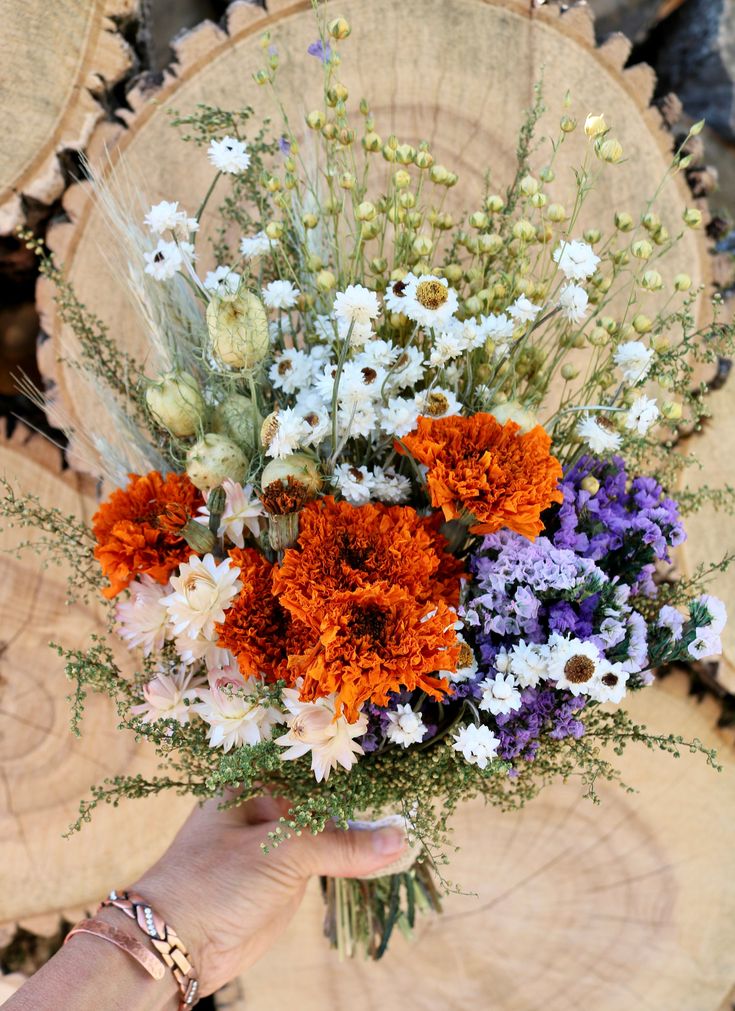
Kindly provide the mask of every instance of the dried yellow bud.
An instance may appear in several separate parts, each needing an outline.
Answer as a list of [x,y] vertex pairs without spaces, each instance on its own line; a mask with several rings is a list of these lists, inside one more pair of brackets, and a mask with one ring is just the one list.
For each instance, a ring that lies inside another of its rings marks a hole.
[[633,328],[638,335],[649,333],[653,325],[652,320],[644,314],[640,313],[633,318],[632,323]]
[[522,193],[527,196],[532,196],[539,192],[539,182],[532,175],[526,175],[520,180],[519,187]]
[[655,270],[646,270],[641,279],[641,284],[644,289],[652,291],[660,290],[663,286],[663,280],[659,272]]
[[433,248],[433,242],[428,236],[422,235],[418,235],[414,240],[412,244],[412,248],[417,255],[424,257],[428,256],[431,252]]
[[317,227],[318,223],[318,218],[315,214],[311,213],[307,213],[302,216],[302,222],[303,226],[307,229],[313,229]]
[[674,278],[674,286],[677,291],[688,291],[692,284],[692,279],[687,273],[679,273]]
[[587,475],[580,483],[580,488],[592,496],[596,495],[600,488],[600,481],[593,475]]
[[521,219],[513,224],[512,232],[513,236],[518,239],[525,242],[530,242],[534,240],[536,236],[536,232],[532,223],[525,219]]
[[667,335],[661,334],[656,334],[650,338],[650,343],[652,348],[659,353],[663,352],[669,349],[671,345],[671,340]]
[[238,445],[223,435],[208,433],[191,446],[187,454],[186,473],[194,485],[201,490],[210,489],[221,485],[226,477],[238,483],[242,484],[248,475],[249,461]]
[[415,163],[419,169],[424,170],[430,169],[434,163],[434,158],[428,150],[419,150],[415,157]]
[[614,164],[619,162],[623,156],[623,148],[619,141],[614,138],[608,138],[603,140],[599,140],[595,142],[595,153],[602,161]]
[[324,292],[328,291],[334,288],[336,284],[336,277],[330,270],[324,269],[317,274],[316,281],[317,290]]
[[310,129],[316,130],[320,130],[324,127],[326,120],[324,113],[320,110],[312,110],[306,117],[306,122]]
[[593,245],[600,241],[601,237],[601,233],[599,229],[595,228],[589,228],[583,233],[583,237],[585,241],[592,245]]
[[626,212],[616,212],[615,217],[615,225],[617,229],[623,232],[630,231],[633,227],[634,222],[632,216]]
[[444,277],[451,283],[454,284],[458,283],[461,279],[463,275],[463,271],[460,265],[455,263],[451,263],[444,267],[442,272]]
[[284,231],[284,225],[280,222],[269,222],[265,229],[265,232],[268,238],[272,240],[279,240],[282,238]]
[[190,374],[172,371],[162,375],[147,387],[145,397],[147,407],[154,420],[176,437],[184,437],[194,435],[201,423],[206,408],[196,379]]
[[412,164],[416,156],[416,150],[410,144],[401,144],[396,150],[396,160],[401,164],[407,165]]
[[330,36],[337,40],[342,40],[347,38],[351,33],[351,27],[349,23],[345,18],[340,16],[329,22],[327,29]]
[[644,228],[651,233],[657,231],[661,226],[661,221],[658,215],[652,212],[650,212],[643,216],[642,221]]
[[570,363],[562,365],[561,372],[562,378],[566,381],[572,380],[578,377],[580,373],[579,369]]
[[485,208],[491,213],[498,213],[503,209],[505,205],[503,200],[498,194],[490,194],[485,201]]
[[530,199],[531,204],[536,208],[540,208],[545,206],[548,201],[548,197],[543,192],[539,192],[532,195]]
[[560,127],[563,133],[569,133],[576,129],[577,123],[575,118],[564,114],[560,120]]
[[373,131],[369,131],[362,139],[362,145],[364,149],[370,152],[376,152],[380,150],[382,145],[382,141],[379,135]]
[[405,189],[410,185],[411,181],[410,174],[404,169],[399,169],[394,174],[393,178],[394,184],[397,189]]
[[639,259],[646,260],[650,258],[653,252],[653,245],[647,240],[643,239],[632,242],[631,251],[634,256]]
[[564,206],[558,203],[553,203],[548,207],[547,216],[553,222],[559,223],[565,220],[567,216]]
[[679,402],[669,401],[662,404],[661,408],[661,412],[664,417],[669,420],[674,421],[681,419],[682,415],[682,406]]
[[687,208],[682,215],[684,222],[689,228],[697,228],[701,226],[702,220],[702,213],[699,209],[693,208]]
[[371,221],[376,217],[377,211],[375,205],[369,201],[363,201],[358,206],[355,212],[355,217],[360,221]]
[[430,168],[430,177],[433,182],[438,185],[445,185],[449,175],[448,171],[443,165],[435,164]]
[[584,127],[584,131],[588,138],[595,138],[600,136],[606,132],[608,128],[603,114],[588,114],[585,121]]
[[355,178],[353,174],[349,172],[343,172],[339,178],[339,184],[341,188],[349,190],[353,189],[355,184]]
[[469,221],[472,228],[481,229],[486,227],[488,223],[488,215],[481,211],[476,211],[470,216]]
[[604,328],[596,325],[588,335],[588,340],[590,344],[597,347],[604,346],[608,340],[608,333]]
[[207,308],[206,319],[209,332],[211,352],[220,364],[236,369],[251,369],[266,357],[270,348],[268,324],[265,308],[259,298],[251,292],[242,291],[233,299],[222,299],[214,295]]

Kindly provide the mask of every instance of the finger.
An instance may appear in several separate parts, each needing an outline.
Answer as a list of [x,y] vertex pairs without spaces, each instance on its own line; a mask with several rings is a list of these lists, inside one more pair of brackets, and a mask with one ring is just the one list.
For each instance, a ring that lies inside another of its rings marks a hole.
[[398,827],[388,827],[371,831],[328,829],[315,836],[308,834],[293,837],[274,851],[304,875],[327,875],[333,877],[362,877],[372,874],[393,863],[407,847],[406,834]]
[[252,799],[242,806],[247,825],[258,825],[266,822],[277,821],[282,817],[286,817],[290,811],[291,805],[287,799],[268,795]]

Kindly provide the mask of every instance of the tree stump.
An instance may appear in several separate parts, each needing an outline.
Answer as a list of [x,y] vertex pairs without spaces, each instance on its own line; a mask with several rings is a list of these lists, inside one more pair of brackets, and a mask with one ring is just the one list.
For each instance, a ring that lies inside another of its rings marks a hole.
[[[587,141],[580,127],[589,111],[605,112],[628,156],[636,159],[636,172],[612,166],[604,185],[592,192],[578,230],[590,222],[610,222],[615,209],[638,212],[665,172],[671,156],[671,139],[657,110],[649,106],[654,86],[653,72],[643,64],[623,70],[631,44],[618,34],[596,49],[591,15],[583,4],[561,13],[557,6],[534,9],[527,0],[421,0],[412,6],[408,32],[406,12],[389,0],[344,0],[339,9],[353,24],[353,39],[347,42],[341,75],[353,99],[368,96],[382,137],[393,133],[412,144],[427,138],[437,161],[456,167],[461,183],[449,193],[456,209],[476,209],[482,190],[484,166],[492,164],[494,185],[501,189],[513,178],[517,132],[543,70],[547,108],[537,132],[556,135],[559,116],[565,111],[578,118],[579,129],[567,137],[557,159],[555,193],[562,202],[574,191],[572,165],[580,163]],[[303,129],[304,114],[318,102],[321,86],[319,68],[305,51],[316,35],[310,1],[271,0],[268,13],[241,1],[229,8],[228,33],[207,22],[174,43],[179,62],[154,97],[134,90],[129,96],[128,129],[116,138],[111,157],[113,186],[117,185],[114,166],[123,164],[125,180],[140,180],[140,216],[146,204],[166,198],[195,209],[207,188],[212,173],[205,154],[177,141],[168,123],[168,109],[190,114],[200,102],[234,108],[252,104],[258,118],[275,113],[267,89],[257,87],[251,78],[263,58],[259,38],[267,28],[280,55],[279,88],[297,133]],[[84,187],[73,187],[63,201],[71,222],[53,229],[48,240],[65,266],[80,298],[124,336],[126,351],[142,353],[145,336],[124,290],[106,226]],[[82,399],[74,370],[54,362],[64,344],[74,342],[56,320],[51,294],[42,284],[38,295],[50,341],[44,350],[43,367],[55,379],[59,397],[72,416]],[[706,250],[701,236],[688,230],[668,260],[668,272],[688,271],[697,283],[706,276]],[[677,235],[683,209],[691,202],[684,180],[676,175],[664,189],[660,217]],[[533,155],[536,170],[547,162],[550,152],[546,147]],[[102,168],[100,135],[89,146]],[[565,110],[561,102],[569,89],[572,105]]]
[[131,17],[138,7],[138,0],[31,0],[0,0],[0,52],[4,83],[0,91],[0,135],[7,139],[0,150],[0,234],[9,234],[23,219],[23,196],[47,205],[59,197],[65,184],[59,153],[67,149],[81,151],[104,112],[98,98],[104,89],[117,83],[133,65],[132,51],[117,30],[114,18]]
[[[133,735],[120,733],[111,700],[90,694],[80,740],[70,734],[67,696],[72,692],[60,658],[48,647],[51,639],[69,647],[85,647],[91,633],[103,634],[106,628],[99,606],[65,605],[65,572],[54,567],[44,570],[36,556],[15,557],[5,554],[0,592],[0,613],[4,614],[0,650],[0,846],[4,855],[0,867],[0,923],[19,923],[35,932],[53,931],[62,910],[75,920],[81,908],[95,903],[108,889],[131,881],[159,856],[191,807],[191,800],[170,796],[98,810],[87,827],[67,841],[62,836],[77,815],[80,799],[89,795],[90,786],[112,775],[124,773],[154,775],[158,764],[150,749],[136,743]],[[0,442],[0,472],[10,479],[17,490],[33,491],[44,502],[88,519],[97,507],[90,483],[79,475],[60,471],[55,449],[18,426],[11,441]],[[0,548],[6,551],[25,538],[28,531],[0,532]]]
[[619,763],[624,780],[640,790],[631,795],[608,783],[600,788],[601,806],[592,805],[573,782],[549,788],[520,812],[502,814],[475,801],[461,806],[454,821],[457,852],[447,873],[455,884],[478,895],[450,895],[441,916],[421,920],[413,943],[395,935],[383,960],[375,965],[356,960],[342,965],[321,935],[323,905],[316,882],[281,941],[222,996],[222,1011],[280,1011],[297,1001],[303,1009],[356,1007],[366,1011],[402,1007],[417,1011],[488,1009],[495,1011],[646,1010],[717,1011],[732,988],[735,929],[735,763],[731,737],[714,730],[719,707],[711,698],[698,705],[686,696],[688,679],[678,674],[630,699],[629,709],[655,733],[683,732],[720,749],[723,774],[707,767],[702,757],[686,753],[679,759],[634,745]]

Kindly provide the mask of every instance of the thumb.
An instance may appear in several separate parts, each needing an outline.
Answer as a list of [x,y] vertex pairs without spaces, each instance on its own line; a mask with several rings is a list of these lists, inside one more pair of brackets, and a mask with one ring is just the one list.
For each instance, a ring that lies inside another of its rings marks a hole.
[[331,877],[364,877],[392,864],[408,845],[405,833],[398,827],[387,827],[375,830],[344,830],[329,828],[315,836],[305,834],[291,839],[285,846],[278,848],[303,875],[325,875]]

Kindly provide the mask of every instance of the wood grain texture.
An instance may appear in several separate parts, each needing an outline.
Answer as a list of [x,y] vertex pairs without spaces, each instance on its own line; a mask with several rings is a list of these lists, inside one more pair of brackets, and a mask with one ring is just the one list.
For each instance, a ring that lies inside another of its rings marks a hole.
[[0,0],[0,135],[5,139],[0,149],[0,234],[7,234],[22,221],[22,195],[49,204],[60,195],[65,182],[57,155],[63,149],[82,150],[104,112],[97,98],[103,89],[119,81],[132,65],[132,53],[111,18],[133,15],[139,0],[29,0]]
[[[346,44],[342,77],[354,99],[368,95],[382,137],[394,132],[404,141],[429,140],[436,159],[459,170],[460,183],[449,195],[452,210],[475,208],[482,190],[485,167],[491,164],[498,189],[508,183],[514,170],[516,135],[543,69],[547,111],[538,130],[555,135],[566,90],[581,128],[567,138],[558,156],[555,196],[568,203],[574,186],[572,166],[580,162],[587,144],[581,126],[588,111],[604,111],[635,166],[616,166],[606,173],[605,184],[592,193],[578,229],[593,221],[611,224],[614,209],[639,211],[662,177],[669,161],[671,141],[657,110],[648,106],[654,80],[649,68],[622,69],[628,48],[617,39],[596,50],[590,13],[581,5],[561,14],[557,6],[532,12],[525,0],[415,0],[407,28],[406,14],[390,0],[345,0],[338,8],[353,23],[353,36]],[[259,116],[275,113],[268,89],[258,88],[251,79],[261,60],[260,33],[268,28],[281,57],[279,89],[298,133],[305,113],[318,102],[321,78],[317,64],[305,51],[316,35],[309,1],[271,0],[268,15],[246,2],[232,5],[228,35],[209,22],[176,42],[179,63],[154,97],[133,91],[127,129],[114,140],[113,163],[123,157],[127,179],[139,180],[143,203],[177,198],[184,207],[196,208],[212,177],[205,155],[177,142],[167,124],[167,109],[190,113],[201,102],[234,108],[251,103]],[[50,242],[67,268],[80,297],[124,335],[127,350],[142,350],[143,336],[118,279],[118,266],[108,266],[102,253],[108,240],[103,222],[83,188],[74,187],[64,201],[72,222],[52,231]],[[706,275],[706,251],[700,234],[688,231],[668,259],[668,273],[686,269],[697,282]],[[660,215],[672,234],[678,233],[682,210],[690,200],[684,181],[676,176],[664,189]],[[38,293],[51,341],[48,354],[58,352],[62,336],[49,291]],[[55,370],[60,399],[73,410],[80,396],[73,371],[63,366]],[[545,147],[533,156],[536,169],[545,164],[551,152]]]
[[678,760],[634,746],[619,763],[626,781],[638,787],[636,795],[608,785],[600,789],[601,806],[591,805],[574,783],[551,787],[519,813],[503,814],[475,802],[461,806],[454,821],[458,851],[447,874],[471,895],[450,895],[443,916],[422,922],[413,944],[396,935],[381,963],[340,963],[321,936],[322,901],[315,884],[286,934],[264,958],[222,996],[222,1011],[281,1011],[297,998],[301,1009],[358,1008],[362,1011],[404,1008],[414,1011],[571,1011],[717,1011],[732,987],[735,932],[735,761],[731,739],[714,730],[718,709],[710,699],[699,706],[686,697],[687,679],[679,675],[630,699],[630,711],[654,732],[699,735],[709,746],[719,746],[724,774],[708,769],[701,757],[687,753]]
[[[53,932],[60,911],[68,910],[73,919],[85,905],[94,903],[111,887],[131,881],[161,854],[190,808],[192,802],[171,796],[99,810],[82,832],[65,841],[62,836],[76,816],[80,800],[89,795],[89,787],[110,775],[139,772],[153,776],[158,765],[151,751],[135,743],[133,736],[119,732],[113,704],[106,698],[90,694],[81,740],[71,736],[67,697],[72,689],[64,674],[62,660],[48,647],[51,639],[69,647],[84,647],[92,634],[106,632],[100,607],[66,604],[65,572],[54,567],[44,570],[34,555],[17,558],[3,553],[0,586],[0,612],[3,616],[0,649],[0,852],[0,922],[19,922],[38,933]],[[17,490],[32,490],[43,502],[88,519],[96,507],[88,482],[77,474],[59,472],[56,451],[18,427],[11,441],[0,442],[0,472],[9,478]],[[7,550],[24,538],[27,532],[0,532],[0,549]]]

